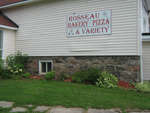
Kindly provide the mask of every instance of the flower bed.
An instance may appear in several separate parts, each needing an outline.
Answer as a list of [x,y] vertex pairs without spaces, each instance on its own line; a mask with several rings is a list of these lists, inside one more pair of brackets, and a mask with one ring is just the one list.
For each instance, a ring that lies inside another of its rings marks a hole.
[[129,83],[130,82],[120,81],[119,80],[118,85],[119,87],[129,89],[134,89],[136,87],[134,85]]

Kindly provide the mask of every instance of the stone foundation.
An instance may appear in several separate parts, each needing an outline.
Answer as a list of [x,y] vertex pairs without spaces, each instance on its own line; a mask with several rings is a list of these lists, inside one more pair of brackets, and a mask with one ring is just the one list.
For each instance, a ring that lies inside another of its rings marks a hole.
[[111,73],[116,75],[120,80],[122,80],[130,82],[136,81],[136,82],[140,80],[140,57],[138,56],[73,56],[51,57],[47,56],[43,57],[39,57],[35,56],[37,57],[30,57],[30,59],[27,67],[27,71],[28,71],[34,75],[37,75],[39,72],[39,60],[52,60],[53,62],[53,69],[56,73],[57,77],[61,76],[63,73],[71,75],[75,72],[80,71],[78,70],[83,70],[87,69],[91,67],[95,67],[100,69],[101,70],[105,70]]

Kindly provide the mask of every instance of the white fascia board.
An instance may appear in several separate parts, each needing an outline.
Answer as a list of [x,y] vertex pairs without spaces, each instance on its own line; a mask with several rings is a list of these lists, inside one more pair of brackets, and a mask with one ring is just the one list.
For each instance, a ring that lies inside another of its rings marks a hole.
[[7,5],[0,7],[0,9],[3,9],[11,7],[17,6],[29,3],[37,1],[40,1],[38,0],[26,0],[28,1],[16,2],[18,3],[13,3],[9,5]]
[[0,25],[0,28],[12,30],[16,30],[15,31],[19,29],[15,27],[6,26],[4,25]]

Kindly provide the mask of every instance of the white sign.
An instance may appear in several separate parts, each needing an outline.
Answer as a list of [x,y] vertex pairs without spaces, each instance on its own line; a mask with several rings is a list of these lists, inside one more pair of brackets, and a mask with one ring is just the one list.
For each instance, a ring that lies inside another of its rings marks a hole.
[[112,29],[111,27],[112,23],[111,10],[105,10],[103,11],[95,12],[84,14],[73,14],[67,17],[67,32],[66,30],[67,34],[67,37],[73,37],[84,36],[101,35],[107,35],[112,33]]

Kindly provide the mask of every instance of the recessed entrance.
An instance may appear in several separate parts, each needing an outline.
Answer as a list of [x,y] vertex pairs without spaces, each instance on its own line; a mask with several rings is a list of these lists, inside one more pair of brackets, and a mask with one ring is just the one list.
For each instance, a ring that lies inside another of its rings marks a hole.
[[150,41],[148,42],[143,42],[143,68],[144,80],[150,80]]

